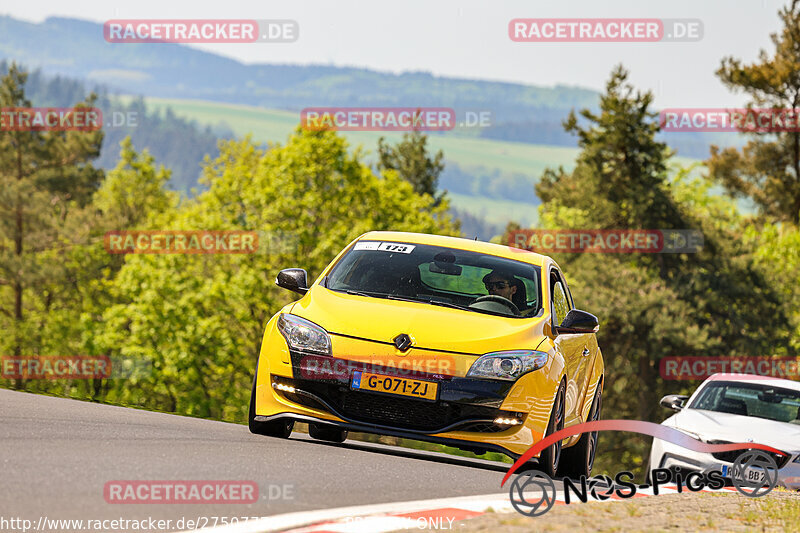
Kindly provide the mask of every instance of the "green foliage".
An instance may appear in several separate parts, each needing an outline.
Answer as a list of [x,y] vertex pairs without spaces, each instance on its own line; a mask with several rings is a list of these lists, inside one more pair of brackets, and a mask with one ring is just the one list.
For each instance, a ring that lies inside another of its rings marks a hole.
[[796,305],[800,300],[800,228],[787,225],[767,224],[763,226],[748,225],[744,233],[744,238],[751,246],[757,246],[755,254],[756,261],[765,271],[770,273],[770,280],[778,289],[784,300],[791,303],[790,310],[794,331],[790,337],[791,347],[790,354],[800,353],[800,308]]
[[[5,334],[0,337],[0,353],[17,355],[42,353],[43,339],[41,332],[51,310],[59,306],[59,296],[67,291],[68,280],[63,257],[71,244],[85,231],[82,227],[83,206],[88,203],[102,176],[89,162],[98,156],[103,133],[74,131],[58,132],[34,131],[4,131],[0,137],[0,327]],[[28,76],[13,64],[0,82],[0,108],[30,107],[31,103],[25,96],[24,85]],[[91,106],[94,101],[91,97],[79,105]],[[17,387],[25,385],[18,380]]]
[[387,144],[384,137],[378,139],[378,169],[382,171],[393,170],[412,185],[416,194],[427,194],[437,199],[437,203],[442,199],[444,195],[437,197],[439,175],[444,171],[443,153],[440,149],[434,156],[429,158],[427,148],[427,136],[417,131],[403,134],[403,140],[395,146]]
[[170,172],[161,166],[157,171],[154,166],[154,158],[146,151],[139,156],[135,151],[129,136],[122,141],[118,164],[108,173],[100,189],[95,193],[94,205],[103,212],[107,222],[116,223],[116,227],[135,227],[143,222],[152,214],[164,212],[173,205],[177,204],[177,194],[163,190],[170,178]]

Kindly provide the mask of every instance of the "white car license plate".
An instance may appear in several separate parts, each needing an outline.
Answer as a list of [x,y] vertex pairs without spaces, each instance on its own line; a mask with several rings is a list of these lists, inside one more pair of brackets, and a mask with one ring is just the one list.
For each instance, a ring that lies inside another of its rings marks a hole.
[[[756,483],[766,483],[766,475],[763,469],[756,467],[749,467],[744,474],[744,481]],[[733,469],[727,465],[722,465],[720,469],[724,477],[731,477]]]

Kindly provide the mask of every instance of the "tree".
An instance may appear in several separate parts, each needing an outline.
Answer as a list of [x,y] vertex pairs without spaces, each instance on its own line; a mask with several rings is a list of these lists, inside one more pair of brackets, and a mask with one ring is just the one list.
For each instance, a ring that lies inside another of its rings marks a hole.
[[[0,341],[0,345],[18,357],[27,350],[36,351],[35,340],[42,323],[27,319],[26,311],[45,311],[52,303],[52,294],[45,288],[57,282],[63,272],[58,250],[74,236],[64,229],[72,227],[68,222],[73,214],[88,202],[102,177],[102,172],[92,167],[90,162],[98,156],[103,136],[101,131],[3,131],[0,135],[0,288],[4,289],[0,294],[0,318],[6,322],[2,328],[12,333]],[[0,108],[31,108],[31,103],[25,96],[26,74],[13,63],[0,82]],[[91,106],[94,100],[92,95],[80,106]],[[30,305],[26,304],[26,295],[32,296]]]
[[575,171],[571,174],[560,171],[547,170],[536,187],[537,194],[544,204],[557,199],[564,205],[595,212],[594,221],[603,223],[605,228],[662,228],[680,222],[680,215],[672,202],[668,198],[668,183],[667,162],[672,153],[666,145],[655,140],[655,134],[658,130],[657,113],[649,109],[653,99],[651,92],[639,93],[627,82],[628,72],[620,65],[614,69],[606,86],[606,93],[601,97],[599,115],[585,108],[577,115],[573,110],[563,124],[566,131],[577,135],[580,152]]
[[172,174],[162,166],[156,170],[153,158],[146,150],[141,154],[136,154],[130,137],[126,137],[120,144],[121,150],[116,167],[108,173],[101,187],[95,194],[94,205],[103,212],[106,224],[113,224],[117,226],[109,229],[124,229],[136,226],[147,220],[149,216],[166,211],[170,206],[177,205],[178,194],[164,190]]
[[444,169],[443,153],[440,149],[435,156],[429,157],[427,150],[427,136],[415,130],[411,133],[404,133],[402,141],[394,146],[388,145],[383,137],[379,138],[378,145],[378,152],[379,158],[378,169],[382,171],[389,170],[394,170],[405,180],[412,184],[414,191],[418,194],[428,194],[435,199],[434,205],[438,205],[444,198],[444,192],[437,196],[439,176]]
[[[708,163],[710,176],[724,185],[731,194],[751,198],[765,216],[777,221],[788,221],[796,225],[800,222],[800,131],[787,132],[753,132],[748,134],[755,137],[740,151],[730,147],[722,150],[713,145]],[[792,0],[791,5],[783,8],[779,13],[784,26],[780,32],[770,35],[776,50],[771,58],[766,51],[761,50],[758,62],[747,65],[732,57],[724,58],[716,74],[729,89],[743,92],[751,97],[747,107],[790,109],[796,114],[800,109],[800,0]]]

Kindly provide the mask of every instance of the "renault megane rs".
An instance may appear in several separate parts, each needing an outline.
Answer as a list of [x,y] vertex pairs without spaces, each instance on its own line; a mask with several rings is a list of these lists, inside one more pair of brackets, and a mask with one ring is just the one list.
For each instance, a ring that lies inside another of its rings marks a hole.
[[[599,418],[605,365],[596,338],[597,317],[575,308],[567,282],[557,264],[549,257],[506,246],[451,237],[395,232],[369,232],[349,244],[309,287],[305,270],[291,267],[278,273],[276,284],[303,295],[301,299],[282,308],[266,325],[251,396],[248,425],[253,433],[284,438],[290,435],[295,421],[308,423],[311,437],[334,442],[344,442],[349,430],[397,436],[446,444],[479,453],[494,449],[516,458],[545,436],[568,426]],[[551,475],[589,475],[595,455],[596,432],[571,437],[546,449],[538,458],[539,468]]]

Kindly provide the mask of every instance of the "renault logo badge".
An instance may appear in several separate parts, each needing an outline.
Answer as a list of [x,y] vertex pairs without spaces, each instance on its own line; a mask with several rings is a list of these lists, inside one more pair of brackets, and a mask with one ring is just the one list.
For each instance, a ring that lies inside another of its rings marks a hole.
[[413,343],[412,339],[408,334],[402,333],[398,335],[393,339],[394,344],[400,351],[404,352],[408,350]]

